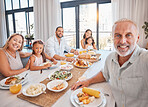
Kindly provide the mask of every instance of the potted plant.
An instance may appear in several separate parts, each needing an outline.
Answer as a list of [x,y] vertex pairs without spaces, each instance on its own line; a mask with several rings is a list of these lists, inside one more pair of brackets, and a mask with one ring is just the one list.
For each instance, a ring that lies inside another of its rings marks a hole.
[[[34,34],[31,34],[29,29],[29,33],[25,36],[26,41],[27,39],[27,43],[26,47],[31,48],[32,42],[33,39],[34,41]],[[32,30],[34,26],[32,23],[29,28]]]
[[[146,35],[145,38],[146,40],[148,37],[148,22],[145,21],[143,26],[142,27],[144,30],[144,34]],[[148,44],[147,42],[146,48],[148,51]]]
[[[27,39],[34,39],[34,34],[31,34],[29,29],[29,33],[24,37]],[[29,28],[32,30],[34,26],[32,23]]]
[[144,30],[145,36],[146,34],[145,39],[147,39],[148,37],[148,22],[145,21],[143,26],[142,27]]

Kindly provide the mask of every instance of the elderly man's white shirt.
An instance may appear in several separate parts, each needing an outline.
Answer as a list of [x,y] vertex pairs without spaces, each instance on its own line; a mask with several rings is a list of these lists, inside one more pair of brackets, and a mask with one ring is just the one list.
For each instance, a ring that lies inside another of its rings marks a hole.
[[51,37],[47,40],[47,41],[45,45],[45,53],[46,53],[50,56],[52,57],[56,54],[62,56],[64,56],[64,52],[65,50],[69,52],[70,52],[71,48],[72,47],[68,46],[66,41],[63,36],[62,39],[61,37],[60,44],[59,43],[55,35]]
[[139,47],[140,46],[136,46],[136,48],[133,53],[129,60],[126,62],[120,67],[119,63],[118,62],[118,56],[116,52],[111,53],[107,58],[105,63],[104,70],[102,71],[104,78],[105,76],[106,81],[109,81],[114,97],[117,104],[117,107],[148,107],[148,51]]

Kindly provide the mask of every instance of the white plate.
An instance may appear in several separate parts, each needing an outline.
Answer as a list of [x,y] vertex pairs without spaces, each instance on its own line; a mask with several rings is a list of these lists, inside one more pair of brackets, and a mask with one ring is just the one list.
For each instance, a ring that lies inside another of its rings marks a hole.
[[[25,87],[25,89],[24,87],[22,91],[23,95],[30,97],[35,97],[43,93],[46,89],[46,85],[41,83],[37,83],[35,84],[31,84]],[[43,89],[43,91],[39,93],[34,95],[30,95],[26,93],[26,90],[32,85],[42,85]]]
[[[9,89],[9,87],[7,86],[1,86],[0,84],[0,89]],[[25,81],[20,84],[24,85],[28,82],[27,78]]]
[[[71,76],[70,76],[66,79],[65,80],[67,81],[71,79],[72,78],[72,74],[71,72]],[[50,78],[54,73],[54,72],[48,75],[49,80],[52,80]],[[56,79],[54,80],[58,80],[60,79]],[[67,72],[68,72],[70,71],[65,71]],[[64,72],[64,71],[60,71],[63,72]],[[55,70],[55,72],[56,72],[56,71]]]
[[73,64],[77,67],[80,68],[89,68],[90,66],[89,62],[87,61],[88,66],[86,67],[78,66],[76,65],[77,61]]
[[[22,84],[23,85],[24,81],[27,81],[28,80],[28,77],[27,77],[28,76],[28,73],[22,73],[23,74],[15,75],[16,77],[19,77],[20,80],[23,77],[25,78],[19,82],[19,83],[16,84]],[[8,78],[10,78],[10,77],[8,77],[0,81],[0,86],[2,86],[2,87],[9,87],[9,86],[12,86],[12,84],[9,85],[6,85],[5,83]],[[14,84],[13,85],[14,85]]]
[[[52,80],[54,81],[50,81],[47,85],[47,88],[51,91],[56,92],[60,92],[64,90],[68,87],[68,83],[64,80]],[[64,84],[64,88],[63,88],[59,90],[53,90],[52,88],[60,84],[64,83],[62,84]]]
[[69,71],[69,70],[73,69],[73,66],[71,65],[62,65],[61,64],[60,69]]
[[[100,97],[99,98],[95,98],[95,99],[92,103],[86,104],[82,104],[83,106],[84,107],[97,107],[97,106],[101,107],[105,107],[106,103],[106,99],[103,93],[101,91],[100,93]],[[71,95],[70,99],[72,104],[76,107],[80,107],[80,105],[78,105],[82,103],[80,103],[79,103],[77,96],[77,94],[81,92],[82,94],[82,88],[75,90]]]

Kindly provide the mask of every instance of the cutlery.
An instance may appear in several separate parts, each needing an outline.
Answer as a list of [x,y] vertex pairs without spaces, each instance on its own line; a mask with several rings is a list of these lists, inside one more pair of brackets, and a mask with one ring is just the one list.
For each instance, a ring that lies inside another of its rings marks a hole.
[[110,95],[106,93],[102,93],[105,95],[103,96],[108,96]]
[[24,77],[20,78],[23,79],[29,74],[27,72]]
[[27,73],[26,72],[25,76],[18,80],[22,80],[26,78],[25,77],[29,74]]
[[21,80],[25,79],[25,77],[29,74],[27,73],[26,72],[25,76],[20,79],[19,79],[15,82],[19,83]]
[[42,68],[40,71],[40,74],[42,74]]

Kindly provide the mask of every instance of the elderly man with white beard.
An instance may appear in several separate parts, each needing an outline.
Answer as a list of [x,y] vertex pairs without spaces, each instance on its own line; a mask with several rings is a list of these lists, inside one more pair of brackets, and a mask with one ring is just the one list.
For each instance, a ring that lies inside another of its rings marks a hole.
[[104,69],[98,73],[98,74],[91,78],[84,81],[78,82],[73,85],[71,89],[74,90],[78,88],[79,87],[86,87],[90,85],[90,84],[102,82],[106,81],[110,84],[113,95],[116,102],[116,107],[148,107],[148,62],[148,51],[139,47],[137,43],[139,39],[139,33],[137,25],[132,21],[127,19],[120,19],[119,21],[115,22],[115,23],[112,28],[112,33],[114,45],[114,47],[116,51],[111,53],[106,59],[104,67]]

